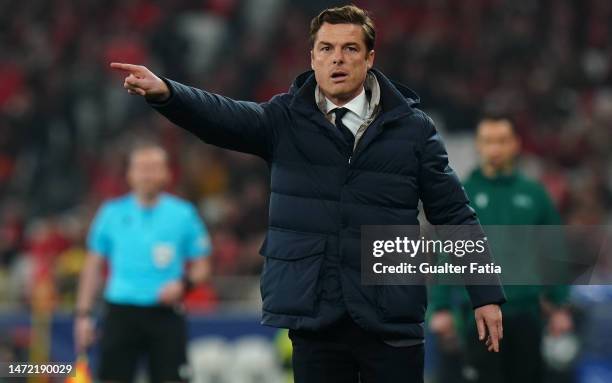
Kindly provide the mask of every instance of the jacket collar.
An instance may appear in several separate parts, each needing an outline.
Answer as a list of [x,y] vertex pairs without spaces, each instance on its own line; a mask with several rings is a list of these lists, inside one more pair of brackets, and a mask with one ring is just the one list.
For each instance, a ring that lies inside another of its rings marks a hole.
[[[369,118],[378,112],[377,108],[380,103],[380,87],[375,75],[368,71],[363,89],[361,94],[343,106],[352,111],[364,120]],[[315,91],[315,101],[320,111],[327,115],[334,108],[334,104],[330,100],[326,98],[318,85],[317,84]]]
[[[418,104],[420,100],[417,94],[408,88],[401,84],[388,79],[384,74],[376,69],[372,69],[368,72],[375,76],[380,88],[380,105],[382,114],[388,119],[392,119],[397,118],[412,111],[412,106]],[[309,70],[297,76],[289,90],[289,94],[294,95],[289,107],[305,114],[321,113],[317,105],[315,98],[315,90],[317,85],[313,70]]]

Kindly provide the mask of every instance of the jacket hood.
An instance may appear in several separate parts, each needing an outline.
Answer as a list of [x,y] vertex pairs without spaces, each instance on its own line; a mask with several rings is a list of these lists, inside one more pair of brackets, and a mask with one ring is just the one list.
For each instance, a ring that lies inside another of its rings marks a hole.
[[[420,103],[420,98],[415,92],[402,84],[388,79],[383,73],[376,69],[369,69],[376,77],[381,88],[381,93],[383,105],[383,108],[393,106],[384,104],[398,104],[402,102],[406,103],[410,106],[416,105]],[[288,93],[295,96],[308,92],[316,87],[316,82],[313,70],[309,70],[298,75],[294,80],[290,88]]]

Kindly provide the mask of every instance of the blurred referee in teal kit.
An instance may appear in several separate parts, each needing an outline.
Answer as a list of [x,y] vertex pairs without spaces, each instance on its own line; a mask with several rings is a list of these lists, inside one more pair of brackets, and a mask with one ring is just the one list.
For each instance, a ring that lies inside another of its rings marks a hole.
[[182,297],[193,286],[204,281],[209,273],[209,265],[206,257],[210,252],[208,233],[195,208],[188,202],[162,191],[170,179],[167,152],[160,146],[149,142],[134,147],[129,155],[127,178],[132,192],[103,204],[94,219],[88,237],[89,254],[81,275],[76,308],[75,335],[77,352],[82,352],[94,341],[94,327],[91,313],[100,286],[103,263],[108,262],[109,274],[104,291],[106,310],[103,320],[98,378],[103,381],[132,382],[140,357],[147,357],[151,382],[176,382],[186,380],[186,325],[181,310]]

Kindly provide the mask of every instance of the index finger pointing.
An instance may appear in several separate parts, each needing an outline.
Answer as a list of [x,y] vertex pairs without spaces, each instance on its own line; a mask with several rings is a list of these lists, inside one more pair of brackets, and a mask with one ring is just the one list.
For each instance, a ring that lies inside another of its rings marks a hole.
[[139,65],[130,64],[126,63],[122,63],[112,62],[114,63],[110,63],[110,67],[114,69],[116,69],[138,74],[139,72],[140,74],[142,70]]

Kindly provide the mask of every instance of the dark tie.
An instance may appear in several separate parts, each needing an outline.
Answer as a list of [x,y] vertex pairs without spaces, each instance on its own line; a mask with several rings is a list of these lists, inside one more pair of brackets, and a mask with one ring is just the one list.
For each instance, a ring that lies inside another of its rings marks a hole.
[[342,119],[349,110],[346,108],[337,108],[331,111],[335,114],[335,124],[342,134],[344,138],[345,143],[350,146],[352,152],[354,145],[355,137],[351,130],[343,124]]

